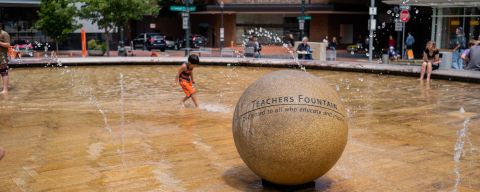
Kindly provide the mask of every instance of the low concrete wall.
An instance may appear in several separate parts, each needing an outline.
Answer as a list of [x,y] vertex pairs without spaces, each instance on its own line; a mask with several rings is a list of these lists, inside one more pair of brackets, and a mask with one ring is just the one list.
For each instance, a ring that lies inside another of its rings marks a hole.
[[[352,62],[330,61],[324,62],[316,60],[301,60],[297,63],[291,59],[267,59],[245,58],[237,58],[205,57],[201,57],[201,65],[237,66],[262,67],[295,68],[299,68],[303,66],[307,69],[334,70],[341,71],[349,71],[370,73],[383,74],[400,75],[418,77],[420,72],[420,66],[413,65],[391,64],[375,64],[359,62]],[[92,57],[82,58],[78,57],[76,58],[60,58],[56,60],[44,59],[23,59],[21,63],[12,62],[8,65],[13,68],[20,67],[68,66],[108,65],[179,65],[187,61],[187,57]],[[460,70],[452,70],[454,69],[444,70],[440,69],[432,72],[432,79],[441,79],[480,83],[480,72],[476,71]]]

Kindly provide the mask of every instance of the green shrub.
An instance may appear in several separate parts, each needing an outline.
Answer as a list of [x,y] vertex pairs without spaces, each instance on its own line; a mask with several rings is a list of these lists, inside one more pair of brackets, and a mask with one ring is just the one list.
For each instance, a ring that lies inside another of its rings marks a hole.
[[106,44],[104,43],[100,43],[95,40],[96,39],[92,39],[87,42],[88,48],[90,50],[102,50],[104,53],[106,50]]

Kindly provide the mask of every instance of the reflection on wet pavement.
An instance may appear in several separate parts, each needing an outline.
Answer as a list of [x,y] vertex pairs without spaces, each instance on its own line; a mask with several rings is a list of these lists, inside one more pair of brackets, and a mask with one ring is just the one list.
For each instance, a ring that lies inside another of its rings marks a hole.
[[[104,191],[272,191],[262,187],[260,179],[249,170],[239,157],[234,145],[231,130],[231,123],[234,106],[245,88],[260,76],[276,69],[271,68],[215,67],[199,67],[195,69],[200,109],[194,109],[191,102],[183,109],[179,103],[184,94],[180,88],[172,85],[177,66],[104,66],[98,67],[38,68],[15,69],[11,71],[11,89],[8,96],[0,96],[0,143],[7,151],[7,156],[0,163],[0,191],[43,191],[47,190]],[[309,72],[322,77],[337,90],[348,109],[350,134],[344,154],[334,167],[324,176],[316,180],[315,188],[304,190],[361,191],[480,191],[480,157],[478,147],[480,139],[480,85],[436,80],[429,83],[416,80],[416,78],[370,74],[309,70]]]

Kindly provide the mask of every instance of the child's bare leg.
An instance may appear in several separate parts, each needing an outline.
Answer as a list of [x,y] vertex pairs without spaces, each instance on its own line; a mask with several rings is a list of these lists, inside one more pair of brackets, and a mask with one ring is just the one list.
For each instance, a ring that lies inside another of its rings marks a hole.
[[186,96],[182,99],[181,103],[184,108],[185,106],[185,101],[189,99],[191,97]]
[[9,79],[8,75],[4,75],[6,76],[2,76],[3,85],[3,89],[1,93],[1,94],[5,94],[8,93],[8,83]]
[[192,100],[194,103],[196,108],[198,108],[198,102],[195,94],[192,94],[191,96]]
[[4,149],[0,147],[0,161],[4,156],[5,154],[5,150]]

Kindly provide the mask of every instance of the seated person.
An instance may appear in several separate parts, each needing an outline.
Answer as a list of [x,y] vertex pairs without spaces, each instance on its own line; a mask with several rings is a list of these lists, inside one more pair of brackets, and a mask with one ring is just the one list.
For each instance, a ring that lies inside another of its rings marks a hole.
[[259,55],[259,47],[257,42],[255,42],[255,39],[252,35],[250,38],[249,36],[249,41],[246,43],[245,48],[244,56],[247,57],[256,57],[256,59]]
[[396,53],[395,48],[392,46],[390,46],[388,52],[388,53],[390,60],[392,60],[397,61],[400,56],[400,55]]
[[430,42],[427,42],[426,48],[423,53],[423,62],[421,68],[420,76],[419,80],[423,80],[425,73],[427,73],[427,81],[430,81],[430,78],[432,70],[434,70],[438,69],[440,64],[439,51],[436,47],[436,43],[432,41],[428,41]]
[[311,60],[312,58],[312,54],[311,56],[312,51],[310,45],[308,45],[308,37],[304,37],[302,40],[302,43],[298,45],[297,50],[296,50],[298,54],[298,59],[302,59]]

